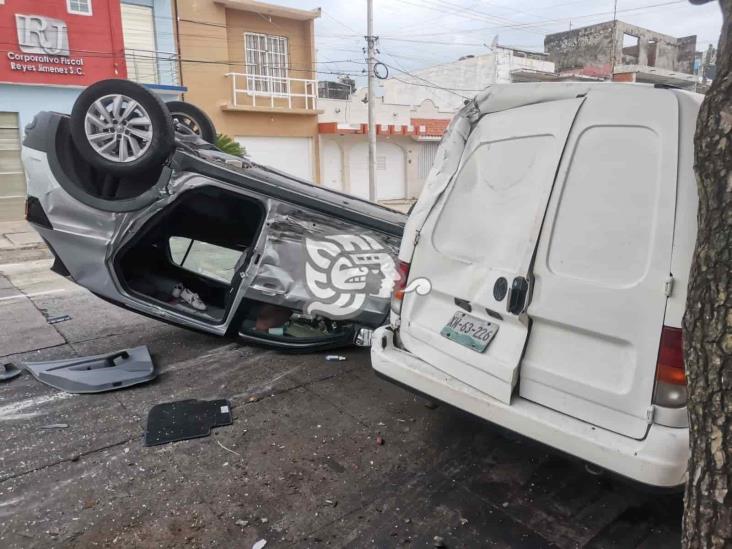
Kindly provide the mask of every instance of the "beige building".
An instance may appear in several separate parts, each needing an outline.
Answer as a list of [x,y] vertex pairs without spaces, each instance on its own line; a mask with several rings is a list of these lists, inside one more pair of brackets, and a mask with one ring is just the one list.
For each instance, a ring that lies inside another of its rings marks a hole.
[[218,132],[229,135],[243,145],[255,160],[309,180],[319,181],[319,163],[317,85],[315,66],[314,20],[320,16],[320,9],[308,10],[295,9],[249,0],[177,0],[181,82],[188,88],[184,99],[202,108],[212,119]]

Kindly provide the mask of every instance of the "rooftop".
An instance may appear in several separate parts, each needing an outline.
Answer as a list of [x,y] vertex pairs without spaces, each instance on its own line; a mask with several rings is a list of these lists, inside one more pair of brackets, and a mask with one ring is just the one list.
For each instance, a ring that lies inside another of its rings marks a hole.
[[310,10],[297,9],[253,0],[215,0],[216,4],[222,5],[227,8],[256,13],[262,15],[272,16],[303,21],[312,20],[321,17],[321,9],[317,8]]

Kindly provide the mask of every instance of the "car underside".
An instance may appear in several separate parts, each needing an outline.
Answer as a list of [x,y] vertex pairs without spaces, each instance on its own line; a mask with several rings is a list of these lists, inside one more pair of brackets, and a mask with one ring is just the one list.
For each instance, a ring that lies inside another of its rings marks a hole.
[[[46,242],[56,259],[53,269],[102,298],[130,310],[191,329],[289,349],[312,350],[369,342],[369,331],[385,323],[389,308],[392,268],[405,222],[405,215],[344,194],[331,191],[257,164],[251,158],[223,153],[196,134],[176,124],[175,138],[163,159],[127,173],[105,160],[100,162],[78,147],[78,131],[74,127],[74,115],[40,112],[26,130],[23,159],[28,177],[27,217]],[[114,102],[94,123],[115,112]],[[138,143],[119,154],[141,151]]]

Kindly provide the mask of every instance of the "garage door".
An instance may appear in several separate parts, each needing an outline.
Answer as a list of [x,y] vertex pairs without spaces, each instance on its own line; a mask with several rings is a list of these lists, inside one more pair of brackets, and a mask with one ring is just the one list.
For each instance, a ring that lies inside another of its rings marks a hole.
[[342,166],[341,149],[339,145],[332,141],[325,141],[321,143],[322,183],[325,187],[341,191],[343,190],[342,177]]
[[246,148],[246,154],[252,158],[255,162],[269,166],[309,181],[313,181],[312,156],[312,143],[311,138],[290,137],[256,137],[238,136],[235,140]]
[[[405,164],[403,150],[398,146],[391,143],[378,143],[376,149],[376,200],[401,199],[405,197]],[[349,154],[350,176],[350,193],[365,199],[369,198],[368,185],[368,143],[359,143],[351,148]]]
[[20,151],[21,150],[18,114],[13,112],[0,112],[0,221],[13,221],[23,219],[26,190],[25,178],[21,162]]

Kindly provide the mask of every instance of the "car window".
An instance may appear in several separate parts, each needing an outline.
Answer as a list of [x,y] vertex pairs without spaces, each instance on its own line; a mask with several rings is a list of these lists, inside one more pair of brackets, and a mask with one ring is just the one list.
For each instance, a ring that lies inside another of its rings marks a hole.
[[169,238],[169,245],[171,257],[174,263],[189,271],[206,276],[213,279],[229,283],[234,274],[236,265],[243,252],[236,250],[219,246],[202,241],[176,236]]

